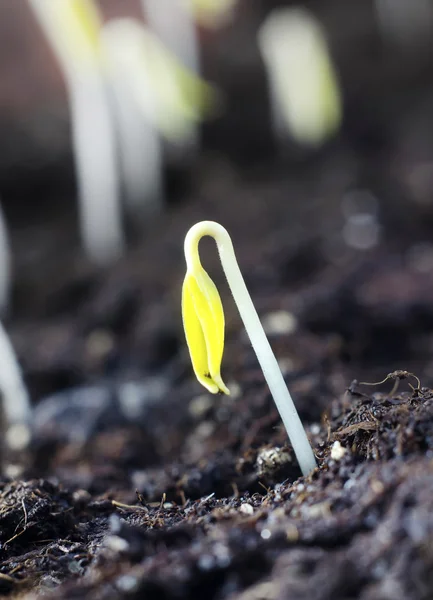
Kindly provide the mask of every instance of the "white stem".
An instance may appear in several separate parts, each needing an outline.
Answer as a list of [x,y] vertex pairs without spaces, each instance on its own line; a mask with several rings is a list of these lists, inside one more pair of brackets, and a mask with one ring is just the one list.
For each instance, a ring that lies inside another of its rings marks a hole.
[[0,392],[2,396],[2,403],[3,411],[8,427],[17,424],[30,424],[31,420],[31,408],[28,393],[22,377],[21,371],[11,342],[2,324],[0,322]]
[[3,212],[0,207],[0,313],[4,314],[8,306],[10,297],[11,277],[11,255],[9,239],[7,227]]
[[[195,24],[191,14],[187,11],[180,0],[141,0],[143,11],[148,25],[151,30],[188,70],[200,77],[200,63],[198,39]],[[168,153],[178,158],[185,157],[185,151],[194,153],[199,145],[199,132],[197,126],[195,130],[191,129],[188,139],[178,148],[171,145],[167,149]]]
[[215,239],[224,272],[247,333],[289,437],[302,472],[305,476],[316,467],[314,454],[291,396],[283,377],[277,361],[264,331],[257,313],[246,286],[237,262],[231,239],[226,229],[216,222],[204,221],[193,226],[189,231],[185,239],[185,253],[187,260],[187,269],[193,269],[194,261],[199,261],[197,248],[200,238],[204,236],[210,236]]
[[142,113],[130,92],[130,86],[125,85],[125,78],[120,75],[113,79],[113,87],[120,147],[120,158],[125,188],[127,207],[132,217],[146,219],[161,211],[163,204],[162,154],[160,137],[154,125],[144,120]]
[[185,8],[180,0],[141,0],[143,9],[148,25],[166,47],[182,62],[185,67],[198,75],[200,70],[200,65],[197,35],[195,25],[192,16]]
[[[114,19],[104,25],[102,32],[102,43],[107,61],[107,71],[113,93],[114,106],[120,146],[120,159],[125,186],[127,207],[134,218],[146,219],[161,210],[163,205],[163,162],[161,138],[155,124],[155,103],[146,68],[141,55],[143,28],[136,20],[123,18],[124,19]],[[145,114],[137,99],[137,87],[145,99],[146,109]]]
[[[90,258],[98,264],[108,263],[120,255],[124,246],[121,210],[118,167],[115,143],[115,133],[99,50],[99,37],[100,19],[93,2],[80,5],[64,0],[28,0],[36,18],[45,34],[62,69],[66,81],[70,104],[74,156],[79,190],[80,224],[83,243]],[[85,11],[75,10],[81,6]]]
[[121,211],[118,168],[116,154],[114,124],[111,116],[105,83],[100,73],[92,70],[88,72],[80,71],[68,77],[74,153],[79,190],[80,226],[84,247],[93,261],[98,264],[106,264],[118,258],[123,251],[124,245]]

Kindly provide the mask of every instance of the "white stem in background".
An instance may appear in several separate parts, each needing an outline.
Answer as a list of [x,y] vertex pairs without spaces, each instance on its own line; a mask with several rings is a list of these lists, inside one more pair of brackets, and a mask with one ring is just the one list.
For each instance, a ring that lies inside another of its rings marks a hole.
[[[120,158],[125,186],[127,205],[132,216],[146,218],[161,210],[163,205],[163,163],[161,139],[156,126],[155,110],[152,89],[148,79],[145,64],[140,53],[142,41],[142,27],[132,19],[123,18],[110,21],[102,29],[102,41],[108,64],[107,68],[113,96],[117,128],[120,146]],[[147,108],[144,115],[143,107],[139,106],[135,90],[139,84],[141,96],[146,97]]]
[[99,51],[99,17],[94,3],[88,0],[29,0],[30,5],[52,48],[62,68],[66,82],[70,103],[74,157],[78,182],[81,232],[84,246],[91,260],[98,264],[106,264],[118,257],[123,250],[124,245],[121,209],[118,166],[115,144],[115,133]]
[[[192,15],[183,5],[182,0],[141,0],[142,5],[147,24],[152,31],[160,40],[176,57],[188,69],[200,77],[200,63],[198,38],[195,24]],[[192,130],[187,142],[182,144],[182,153],[187,148],[193,152],[197,149],[199,142],[199,134],[198,129]]]
[[315,457],[303,426],[274,354],[262,326],[238,265],[231,239],[226,229],[216,222],[204,221],[192,227],[185,238],[185,254],[187,261],[187,269],[194,271],[194,266],[190,259],[198,259],[197,247],[200,239],[204,236],[210,236],[215,239],[223,269],[247,333],[289,437],[302,472],[305,476],[316,467]]
[[6,424],[6,439],[10,447],[20,449],[27,445],[30,438],[31,408],[28,392],[23,380],[20,367],[10,340],[2,324],[0,322],[0,393],[2,397],[2,409]]
[[0,313],[5,314],[10,298],[11,276],[11,255],[8,231],[3,211],[0,206]]
[[97,264],[103,265],[112,262],[122,254],[124,247],[123,231],[121,215],[120,186],[115,143],[115,129],[107,94],[106,83],[98,72],[77,72],[73,78],[69,77],[69,89],[74,153],[78,180],[80,207],[80,227],[84,246],[91,259]]

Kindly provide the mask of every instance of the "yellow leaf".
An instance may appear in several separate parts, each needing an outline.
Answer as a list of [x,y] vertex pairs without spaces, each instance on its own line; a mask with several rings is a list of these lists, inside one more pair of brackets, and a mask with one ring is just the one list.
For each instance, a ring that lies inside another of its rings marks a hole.
[[193,271],[187,271],[182,290],[182,315],[186,338],[194,371],[198,381],[212,393],[222,392],[229,395],[229,390],[222,381],[220,371],[224,345],[224,316],[222,304],[217,288],[201,265],[195,267]]

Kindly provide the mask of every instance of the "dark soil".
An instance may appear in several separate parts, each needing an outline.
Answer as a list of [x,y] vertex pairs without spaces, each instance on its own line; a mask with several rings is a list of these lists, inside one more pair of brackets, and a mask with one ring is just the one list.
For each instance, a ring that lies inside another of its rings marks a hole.
[[[11,327],[35,402],[35,436],[27,456],[5,458],[7,469],[21,469],[20,481],[3,479],[0,498],[1,590],[11,596],[93,599],[140,598],[158,599],[237,598],[253,599],[430,598],[433,590],[433,393],[428,389],[432,323],[433,278],[415,273],[403,256],[410,244],[392,233],[368,253],[352,251],[339,240],[341,193],[337,161],[320,160],[299,175],[281,175],[273,169],[239,180],[227,167],[202,165],[202,181],[187,204],[171,207],[126,260],[106,273],[95,273],[81,258],[69,236],[70,221],[54,217],[49,229],[59,234],[45,237],[47,267],[34,288],[34,267],[18,244],[19,284],[15,295],[19,314]],[[222,373],[233,395],[210,397],[193,380],[180,321],[180,287],[184,274],[182,238],[189,225],[204,217],[219,220],[230,230],[248,286],[262,316],[284,310],[295,317],[294,331],[269,334],[315,450],[319,466],[308,478],[301,477],[290,446],[223,279],[212,243],[203,242],[203,261],[220,287],[227,314],[227,345]],[[332,189],[320,197],[326,168],[334,168]],[[390,378],[374,387],[351,382],[354,376],[374,384],[391,371]],[[62,231],[65,252],[53,257],[51,246],[57,243]],[[412,211],[405,228],[417,227],[418,212]],[[340,256],[325,251],[331,241],[340,244]],[[33,303],[24,301],[32,288]],[[385,206],[382,226],[387,227]]]

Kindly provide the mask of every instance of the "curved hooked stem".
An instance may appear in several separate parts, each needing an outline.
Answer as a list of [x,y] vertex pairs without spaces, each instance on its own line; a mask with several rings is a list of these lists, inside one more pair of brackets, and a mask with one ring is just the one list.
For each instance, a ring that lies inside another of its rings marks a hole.
[[211,221],[204,221],[195,225],[189,230],[185,239],[185,254],[188,271],[201,266],[198,249],[199,240],[205,236],[210,236],[215,239],[224,272],[247,333],[259,363],[293,447],[297,459],[303,474],[307,475],[317,466],[314,454],[276,359],[263,328],[246,286],[237,262],[232,242],[227,230],[218,223]]

